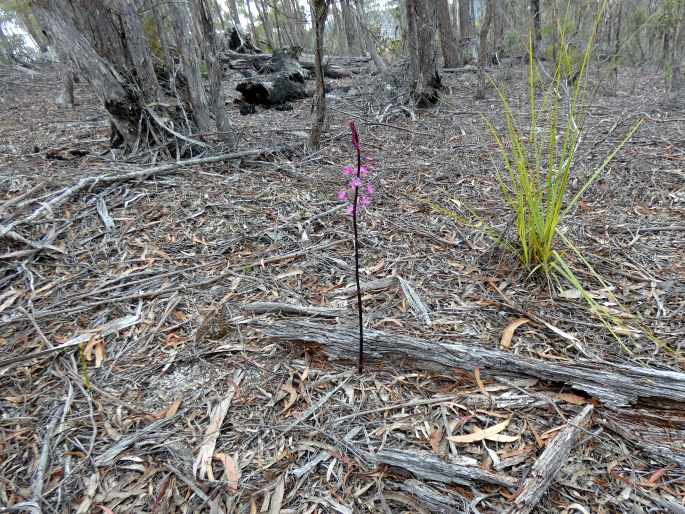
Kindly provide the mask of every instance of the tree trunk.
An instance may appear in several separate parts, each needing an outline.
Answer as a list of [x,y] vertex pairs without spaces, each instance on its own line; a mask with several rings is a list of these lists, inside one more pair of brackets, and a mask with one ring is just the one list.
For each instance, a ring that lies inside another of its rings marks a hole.
[[[108,113],[112,124],[112,147],[123,146],[126,152],[137,152],[140,145],[152,144],[171,154],[176,148],[183,152],[197,144],[204,144],[187,137],[199,130],[205,132],[212,129],[203,83],[200,78],[198,41],[192,35],[198,32],[186,3],[172,2],[168,4],[173,13],[174,30],[177,35],[177,47],[181,53],[184,84],[183,89],[193,108],[184,110],[184,117],[178,114],[166,95],[175,90],[171,81],[170,91],[162,88],[155,71],[149,42],[143,29],[141,19],[134,9],[142,6],[128,0],[34,0],[31,5],[33,13],[67,67],[71,64],[93,89]],[[160,20],[159,27],[160,35],[165,33],[164,24]]]
[[673,53],[671,86],[670,90],[675,100],[684,103],[683,94],[683,90],[685,90],[685,61],[685,3],[683,3],[681,10],[680,17]]
[[419,0],[407,0],[407,36],[410,58],[410,67],[412,75],[412,96],[418,107],[426,107],[437,102],[441,81],[437,68],[437,53],[434,42],[434,21],[436,17],[435,3]]
[[167,15],[166,9],[163,3],[159,3],[155,0],[149,0],[149,8],[150,8],[155,21],[155,25],[159,39],[160,47],[163,57],[167,73],[172,74],[174,69],[174,62],[171,53],[171,43],[169,39],[169,34],[166,23]]
[[488,33],[491,25],[495,7],[494,2],[496,0],[487,0],[487,3],[485,7],[485,14],[483,15],[480,32],[480,42],[478,58],[479,89],[476,95],[477,98],[484,98],[485,94],[485,69],[487,57],[487,47]]
[[204,49],[205,59],[208,65],[210,93],[213,114],[215,118],[216,129],[220,138],[234,148],[236,143],[225,108],[225,98],[222,87],[223,68],[218,56],[219,52],[219,47],[215,30],[207,0],[195,0],[195,11],[199,18],[200,24],[202,28],[204,37]]
[[361,51],[358,40],[358,34],[356,29],[355,18],[351,8],[353,8],[349,0],[340,0],[341,4],[344,25],[347,44],[350,55],[357,55],[361,54]]
[[542,36],[541,33],[541,13],[540,0],[530,0],[530,7],[533,24],[533,54],[537,56],[537,51],[541,41]]
[[[127,61],[127,55],[110,55],[111,60],[101,56],[96,50],[98,37],[108,37],[118,30],[122,30],[121,21],[117,20],[114,13],[100,6],[93,6],[89,1],[51,0],[40,0],[32,4],[34,15],[58,50],[59,54],[64,56],[71,62],[64,62],[65,66],[73,65],[94,89],[100,100],[109,114],[114,130],[112,136],[113,144],[123,142],[130,149],[136,149],[140,139],[139,126],[143,113],[144,98],[138,98],[131,88],[126,87],[127,81],[118,70],[114,61],[123,62]],[[91,18],[94,24],[89,38],[79,30],[83,18]],[[111,44],[110,52],[121,53],[121,45]],[[138,77],[147,71],[143,65],[137,73]],[[130,70],[135,71],[136,67],[132,65]]]
[[309,139],[309,146],[311,150],[315,151],[319,149],[321,136],[325,123],[326,108],[325,97],[325,88],[323,68],[324,36],[328,7],[328,0],[311,0],[311,10],[315,33],[315,72],[316,92],[313,107],[314,117]]
[[363,0],[358,0],[356,14],[357,18],[357,22],[363,34],[363,38],[365,43],[366,49],[380,74],[385,75],[387,71],[385,63],[379,55],[377,49],[377,44],[374,35],[366,22],[367,19]]
[[461,61],[451,19],[448,2],[447,0],[437,0],[438,22],[441,48],[445,67],[450,68],[456,67],[460,65]]
[[55,102],[58,107],[65,108],[73,108],[75,104],[74,87],[74,73],[69,62],[62,63],[66,68],[61,70],[62,84],[62,90],[57,98]]
[[345,55],[349,53],[349,48],[347,44],[347,40],[345,34],[344,25],[341,12],[338,6],[338,0],[332,0],[331,5],[331,9],[333,16],[335,28],[335,35],[336,41],[338,45],[337,48],[341,53]]
[[245,4],[250,24],[250,29],[251,29],[253,45],[258,46],[257,36],[256,31],[253,14],[251,8],[250,0],[245,0]]
[[264,28],[267,45],[273,50],[275,48],[274,41],[273,28],[271,22],[269,18],[269,13],[268,8],[264,0],[255,0],[255,4],[257,8],[258,14],[262,22]]
[[241,23],[238,9],[236,0],[228,0],[229,7],[231,18],[235,27],[238,31],[242,33],[243,31]]
[[473,19],[470,7],[470,0],[455,0],[459,4],[458,8],[459,16],[459,35],[461,39],[467,39],[472,37],[474,24],[473,23]]
[[183,74],[186,81],[188,100],[192,108],[195,121],[201,132],[207,133],[212,131],[212,126],[209,114],[209,105],[201,79],[200,66],[200,58],[198,45],[194,36],[193,19],[187,4],[182,2],[170,2],[169,5],[176,42],[176,46],[180,54]]

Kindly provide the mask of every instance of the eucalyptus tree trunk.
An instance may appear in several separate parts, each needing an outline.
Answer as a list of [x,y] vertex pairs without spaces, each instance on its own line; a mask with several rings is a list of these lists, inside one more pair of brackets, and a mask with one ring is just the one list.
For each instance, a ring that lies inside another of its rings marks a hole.
[[355,17],[352,11],[353,8],[351,4],[351,0],[340,0],[343,20],[348,49],[350,54],[355,55],[361,54],[361,49],[359,44],[357,26],[355,22]]
[[204,44],[203,48],[204,54],[208,67],[211,105],[211,109],[214,115],[217,133],[221,139],[233,147],[236,143],[225,108],[225,96],[222,88],[223,68],[219,56],[219,46],[214,25],[209,7],[206,0],[195,0],[195,13],[197,14],[199,23],[202,28]]
[[233,22],[236,29],[242,34],[243,31],[236,0],[228,0],[229,7],[231,18]]
[[685,89],[685,3],[683,3],[680,14],[680,18],[677,30],[675,43],[673,51],[672,70],[672,75],[670,87],[671,92],[676,100],[685,105],[685,100],[682,95]]
[[349,49],[348,47],[344,29],[344,24],[339,6],[339,0],[332,0],[330,7],[333,16],[335,28],[335,40],[337,44],[336,48],[338,49],[340,53],[345,54],[349,53]]
[[473,17],[471,11],[471,0],[453,0],[458,2],[459,22],[459,35],[461,39],[467,39],[473,36],[474,28]]
[[310,3],[315,34],[315,62],[314,69],[315,73],[316,91],[313,108],[314,116],[309,141],[309,147],[313,150],[319,150],[321,134],[325,124],[326,107],[325,98],[325,90],[323,66],[324,38],[325,28],[325,24],[328,12],[328,0],[310,0]]
[[387,72],[387,68],[384,61],[378,54],[375,36],[366,22],[367,17],[363,0],[358,0],[357,8],[356,11],[357,21],[362,33],[366,48],[375,66],[380,74],[384,76]]
[[444,64],[448,68],[459,66],[461,60],[459,57],[459,52],[450,14],[449,6],[447,0],[437,0],[437,13],[440,41]]
[[73,66],[92,87],[109,115],[113,127],[112,142],[115,147],[123,143],[130,150],[136,150],[141,141],[142,131],[148,127],[145,105],[159,103],[160,89],[152,65],[152,59],[139,19],[128,4],[122,0],[105,5],[102,1],[84,0],[36,0],[31,4],[34,15],[57,49],[59,55],[64,57],[65,66]]
[[530,0],[530,5],[531,15],[533,23],[533,52],[535,56],[542,40],[541,27],[541,11],[540,0]]
[[252,36],[252,44],[258,47],[258,45],[256,30],[255,26],[253,13],[252,13],[250,0],[245,0],[245,4],[248,17],[250,25]]
[[194,117],[197,125],[201,132],[210,132],[212,128],[209,112],[209,103],[201,79],[200,65],[201,64],[199,46],[195,36],[193,18],[186,2],[170,2],[169,6],[176,42],[176,46],[180,55],[183,75],[187,83],[187,99],[192,107]]
[[[175,107],[185,105],[170,98],[175,88],[163,89],[155,71],[150,46],[139,15],[134,8],[139,4],[126,0],[34,0],[31,4],[32,12],[64,61],[65,68],[73,67],[88,83],[97,95],[108,114],[112,125],[112,147],[122,147],[127,152],[136,153],[141,146],[154,145],[160,151],[171,153],[177,147],[183,152],[197,142],[188,138],[198,130],[205,132],[211,129],[209,110],[200,76],[200,63],[198,43],[192,34],[197,32],[186,3],[169,2],[178,48],[181,53],[183,89],[193,109],[185,109],[185,116],[180,116]],[[160,22],[160,35],[166,31]]]
[[265,0],[255,0],[255,4],[265,32],[265,36],[267,44],[271,49],[275,49],[274,43],[274,39],[273,28],[271,22],[269,18],[269,12],[268,7]]
[[406,0],[407,16],[407,40],[410,58],[410,69],[412,76],[412,96],[418,107],[426,107],[437,102],[438,98],[438,92],[441,87],[441,81],[437,66],[437,50],[434,43],[434,23],[436,16],[435,3],[422,0]]
[[485,69],[487,57],[487,47],[488,35],[494,14],[495,6],[495,0],[487,0],[487,3],[485,7],[485,12],[482,18],[480,33],[480,43],[478,57],[478,69],[479,85],[476,97],[479,98],[484,98],[486,85],[485,82]]

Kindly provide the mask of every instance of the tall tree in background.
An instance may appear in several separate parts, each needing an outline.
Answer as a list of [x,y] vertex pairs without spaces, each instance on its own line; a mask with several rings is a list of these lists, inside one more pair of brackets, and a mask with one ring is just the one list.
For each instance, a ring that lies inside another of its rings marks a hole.
[[533,40],[533,53],[535,56],[539,46],[542,38],[541,29],[541,11],[540,0],[530,0],[530,14],[532,18]]
[[195,0],[194,5],[196,14],[203,33],[203,51],[208,67],[211,110],[214,116],[217,133],[221,139],[233,147],[236,142],[233,135],[225,108],[225,98],[222,87],[223,70],[222,65],[218,57],[219,45],[211,13],[207,0]]
[[375,35],[367,23],[367,15],[363,0],[358,0],[358,1],[355,11],[357,21],[366,49],[370,56],[377,70],[381,75],[385,75],[387,71],[385,63],[378,53],[377,48],[377,44]]
[[437,0],[437,14],[441,48],[445,67],[449,68],[458,66],[461,64],[459,56],[459,52],[450,14],[448,0]]
[[418,106],[423,107],[436,103],[438,99],[438,92],[441,87],[441,80],[437,66],[437,51],[434,40],[434,22],[436,18],[436,3],[422,0],[406,0],[407,30],[407,38],[410,60],[410,69],[412,77],[412,97]]
[[357,26],[355,18],[352,9],[351,0],[340,0],[344,26],[348,50],[350,54],[355,55],[361,54],[361,49],[359,44]]
[[487,58],[487,47],[488,35],[495,12],[495,0],[487,0],[485,7],[485,12],[481,21],[479,50],[478,57],[478,65],[479,87],[476,96],[478,98],[484,98],[486,85],[485,82],[485,69]]
[[675,47],[672,51],[672,62],[671,67],[672,73],[670,89],[675,99],[685,105],[685,100],[683,97],[683,92],[685,88],[685,2],[682,2],[676,36]]
[[453,0],[458,3],[459,23],[459,35],[462,40],[472,37],[474,26],[473,17],[471,11],[471,0]]
[[255,5],[257,9],[259,17],[262,23],[264,30],[266,42],[271,49],[275,48],[274,43],[274,39],[273,28],[269,16],[269,11],[265,0],[255,0]]
[[252,41],[254,45],[258,46],[257,36],[253,12],[252,14],[251,4],[250,0],[245,0],[245,8],[248,18],[252,37]]
[[323,64],[324,42],[325,24],[328,12],[328,0],[310,0],[310,6],[315,34],[315,64],[314,68],[315,72],[316,90],[313,106],[313,111],[314,117],[310,134],[309,145],[312,150],[319,150],[321,134],[325,124],[326,107],[325,98],[325,90]]
[[237,4],[236,0],[228,0],[229,4],[229,9],[232,20],[235,28],[241,33],[243,32],[242,24],[241,23]]

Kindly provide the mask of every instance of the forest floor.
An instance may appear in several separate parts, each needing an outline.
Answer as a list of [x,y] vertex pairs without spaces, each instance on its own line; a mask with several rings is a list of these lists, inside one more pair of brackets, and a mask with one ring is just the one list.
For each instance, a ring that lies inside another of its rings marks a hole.
[[[601,284],[573,252],[564,252],[588,291],[624,319],[616,340],[572,288],[530,278],[517,262],[481,233],[430,207],[434,203],[463,213],[464,204],[511,237],[512,216],[501,200],[496,177],[497,149],[481,118],[482,113],[502,125],[501,105],[493,92],[475,101],[476,77],[471,73],[445,75],[446,91],[436,109],[408,113],[386,100],[401,95],[371,76],[335,80],[328,100],[330,124],[319,153],[281,152],[184,167],[131,180],[97,181],[32,217],[28,217],[82,178],[144,170],[148,165],[112,159],[107,117],[83,83],[77,87],[78,107],[69,111],[53,106],[59,79],[52,67],[31,74],[7,67],[0,71],[0,219],[26,241],[2,239],[0,253],[0,508],[40,503],[43,512],[481,512],[573,512],[685,512],[685,112],[666,102],[661,74],[626,69],[611,86],[597,88],[571,183],[575,191],[640,117],[644,123],[562,227],[605,283]],[[356,371],[356,312],[351,224],[335,195],[346,179],[340,170],[353,159],[347,122],[358,122],[364,154],[373,158],[374,204],[362,215],[360,227],[368,364],[362,375]],[[230,104],[241,150],[297,146],[305,140],[310,117],[308,100],[286,113],[266,109],[245,118]],[[512,107],[525,120],[524,68],[498,70],[494,77],[515,92]]]

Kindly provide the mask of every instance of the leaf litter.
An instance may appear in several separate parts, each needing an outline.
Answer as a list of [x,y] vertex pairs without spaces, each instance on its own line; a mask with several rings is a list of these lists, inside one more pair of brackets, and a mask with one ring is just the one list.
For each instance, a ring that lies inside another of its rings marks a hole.
[[[353,317],[349,228],[335,197],[337,170],[349,161],[349,143],[336,132],[354,115],[375,158],[379,186],[374,205],[365,215],[361,234],[365,260],[362,281],[369,328],[442,343],[456,341],[551,363],[595,362],[683,373],[684,279],[681,253],[684,178],[674,141],[682,139],[682,125],[661,122],[679,116],[651,99],[624,92],[593,105],[586,149],[599,144],[577,168],[580,175],[592,169],[593,159],[621,137],[604,131],[638,103],[648,117],[640,133],[610,170],[611,186],[594,186],[564,229],[629,310],[666,345],[658,346],[638,328],[618,334],[630,341],[631,354],[624,353],[569,285],[555,292],[528,281],[515,262],[483,236],[425,208],[425,198],[447,206],[463,200],[508,229],[478,111],[488,109],[492,99],[471,102],[474,112],[464,113],[458,97],[446,95],[438,109],[406,118],[403,111],[353,95],[332,103],[331,130],[319,155],[261,149],[300,145],[298,131],[309,122],[305,102],[291,113],[265,112],[240,120],[245,147],[256,150],[253,155],[190,167],[177,173],[86,186],[76,194],[59,197],[80,180],[111,173],[136,175],[141,164],[111,160],[106,151],[108,120],[82,84],[77,90],[82,104],[68,116],[51,105],[56,70],[47,68],[0,107],[0,139],[13,141],[19,152],[0,155],[0,217],[20,238],[2,240],[0,287],[0,455],[0,506],[27,506],[41,487],[42,507],[58,512],[376,512],[380,510],[430,512],[504,512],[529,484],[546,493],[537,500],[537,512],[654,510],[684,503],[685,418],[676,401],[642,399],[632,405],[614,406],[551,375],[543,379],[486,370],[432,368],[425,354],[409,359],[371,359],[367,374],[354,375],[352,361],[331,359],[324,345],[288,344],[263,335],[290,319],[326,320],[332,334]],[[531,479],[554,471],[542,453],[562,448],[563,438],[572,433],[575,442],[545,485]],[[613,307],[604,286],[589,274],[582,277],[597,300]],[[473,76],[462,74],[445,77],[456,90],[474,90]],[[22,74],[3,66],[0,81],[26,82]],[[68,161],[45,157],[56,149],[78,149]],[[588,408],[594,409],[581,431],[574,430],[573,420]],[[30,118],[30,126],[7,114],[10,104]],[[362,90],[378,88],[377,78],[365,77]],[[30,217],[53,199],[53,211]],[[647,75],[628,80],[657,83]]]

